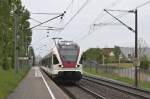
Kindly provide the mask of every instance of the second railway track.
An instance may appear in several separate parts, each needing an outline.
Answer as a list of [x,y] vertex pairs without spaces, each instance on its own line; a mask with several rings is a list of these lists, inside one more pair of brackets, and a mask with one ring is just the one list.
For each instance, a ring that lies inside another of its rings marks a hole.
[[84,75],[81,81],[80,80],[80,85],[82,84],[84,86],[91,89],[92,90],[105,97],[108,99],[150,99],[150,91],[144,90],[129,86],[119,83],[109,80],[99,78],[95,77],[87,76]]
[[[64,82],[62,82],[58,80],[54,80],[55,83],[67,94],[70,98],[71,99],[106,99],[104,97],[99,94],[98,94],[91,90],[83,86],[78,83]],[[50,76],[47,72],[43,70],[46,75],[50,77]]]
[[[83,75],[82,79],[79,82],[79,83],[74,84],[76,83],[65,82],[61,82],[57,80],[55,80],[55,83],[72,99],[150,99],[150,92],[145,90],[143,90],[129,86],[109,80],[95,77],[93,76],[89,76]],[[48,75],[46,72],[45,73]]]

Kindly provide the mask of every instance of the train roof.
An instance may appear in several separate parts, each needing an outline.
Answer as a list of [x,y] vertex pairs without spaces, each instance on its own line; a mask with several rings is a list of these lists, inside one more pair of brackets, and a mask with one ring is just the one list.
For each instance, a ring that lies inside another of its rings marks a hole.
[[60,41],[57,45],[58,47],[63,46],[77,46],[80,47],[77,45],[78,44],[72,41]]

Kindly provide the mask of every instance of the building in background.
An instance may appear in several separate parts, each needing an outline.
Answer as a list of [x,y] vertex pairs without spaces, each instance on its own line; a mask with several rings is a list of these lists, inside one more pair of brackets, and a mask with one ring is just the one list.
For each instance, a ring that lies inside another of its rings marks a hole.
[[[125,58],[130,61],[132,61],[134,59],[134,55],[135,51],[134,48],[130,47],[120,47],[121,53],[124,57]],[[150,60],[150,48],[142,48],[140,49],[139,50],[139,55],[140,57],[145,56]]]

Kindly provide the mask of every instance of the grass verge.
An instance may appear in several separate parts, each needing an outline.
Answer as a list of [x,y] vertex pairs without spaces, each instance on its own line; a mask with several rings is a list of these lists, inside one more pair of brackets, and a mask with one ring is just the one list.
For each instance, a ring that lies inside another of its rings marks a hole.
[[133,63],[119,63],[121,64],[115,63],[107,63],[108,66],[114,66],[122,68],[129,68],[133,67]]
[[[125,83],[132,86],[133,84],[134,86],[134,80],[127,77],[122,77],[115,73],[105,72],[100,71],[96,72],[95,69],[91,68],[91,69],[87,67],[82,69],[84,70],[83,71],[87,72],[88,73],[102,77],[104,77],[118,81]],[[148,82],[140,81],[139,84],[139,88],[143,89],[150,90],[150,82]]]
[[1,67],[0,69],[0,99],[6,99],[6,96],[12,92],[13,92],[13,91],[21,80],[22,80],[28,71],[29,69],[20,70],[19,72],[15,73],[14,74],[14,70],[10,69],[11,70],[4,71]]

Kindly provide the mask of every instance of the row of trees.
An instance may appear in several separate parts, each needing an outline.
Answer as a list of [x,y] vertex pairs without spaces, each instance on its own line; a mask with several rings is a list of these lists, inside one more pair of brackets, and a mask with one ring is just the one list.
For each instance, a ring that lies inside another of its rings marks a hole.
[[[14,54],[13,56],[14,50],[14,46],[13,48],[14,42],[14,28],[16,25],[17,39],[17,48],[16,46],[15,50],[18,50],[18,55],[21,56],[26,56],[27,51],[27,47],[31,40],[30,36],[32,35],[32,31],[29,29],[30,25],[29,21],[30,15],[27,9],[24,9],[26,8],[22,6],[21,0],[0,0],[0,57],[0,66],[5,70],[9,69],[12,65],[13,68],[13,60]],[[16,17],[16,24],[14,24],[15,22],[14,18]],[[15,15],[17,16],[14,16]]]
[[[104,49],[96,48],[91,48],[87,50],[84,52],[83,53],[81,59],[82,60],[95,61],[100,64],[102,64],[105,58],[105,63],[113,63],[111,62],[115,63],[117,63],[121,60],[119,60],[120,55],[122,55],[121,62],[126,63],[126,62],[130,62],[133,63],[133,60],[130,61],[126,59],[126,57],[121,54],[121,52],[120,47],[116,46],[113,48],[107,48],[109,49],[105,48]],[[140,48],[139,51],[140,64],[140,68],[144,69],[148,69],[150,64],[150,62],[147,56],[143,53],[145,50],[144,48]],[[113,54],[113,56],[110,55],[110,52],[114,53]],[[109,51],[110,50],[112,51]]]
[[[84,52],[83,52],[82,56],[82,60],[93,60],[98,62],[99,63],[103,63],[103,59],[105,59],[105,62],[109,63],[112,62],[118,61],[119,56],[121,52],[119,47],[115,46],[115,48],[113,49],[105,49],[95,48],[91,48]],[[110,52],[112,52],[108,50],[112,50],[112,51],[114,55],[115,56],[110,56]]]

